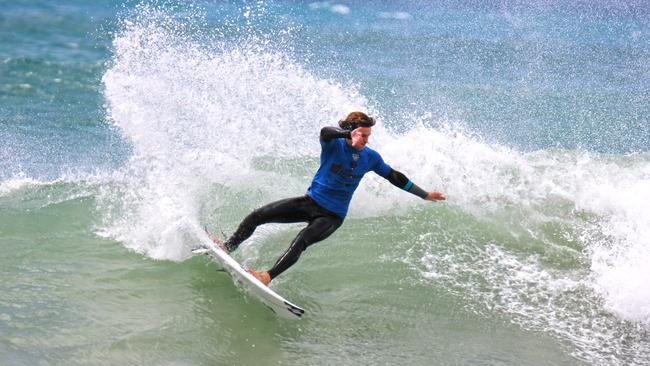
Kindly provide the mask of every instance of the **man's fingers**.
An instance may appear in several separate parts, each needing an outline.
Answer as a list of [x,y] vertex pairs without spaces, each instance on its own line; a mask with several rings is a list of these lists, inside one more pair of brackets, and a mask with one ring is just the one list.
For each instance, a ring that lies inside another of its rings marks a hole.
[[430,192],[426,199],[428,199],[432,201],[439,201],[446,200],[446,198],[442,193],[438,192]]

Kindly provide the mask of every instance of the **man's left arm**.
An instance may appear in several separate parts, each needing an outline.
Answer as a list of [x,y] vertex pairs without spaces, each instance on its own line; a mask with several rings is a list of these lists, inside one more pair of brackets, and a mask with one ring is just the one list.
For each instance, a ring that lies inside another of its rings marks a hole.
[[424,190],[415,184],[402,173],[391,168],[390,167],[390,171],[384,176],[390,183],[399,188],[415,195],[423,199],[431,201],[439,201],[447,199],[442,193],[438,192],[428,192]]

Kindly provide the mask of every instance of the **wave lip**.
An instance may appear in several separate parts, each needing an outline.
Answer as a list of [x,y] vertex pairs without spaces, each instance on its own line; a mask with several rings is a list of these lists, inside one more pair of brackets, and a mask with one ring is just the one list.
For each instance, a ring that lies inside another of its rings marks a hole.
[[[29,177],[24,176],[20,177],[21,176],[9,179],[4,181],[0,182],[0,197],[10,194],[15,191],[17,191],[27,187],[36,185],[47,184],[47,183],[39,181]],[[48,183],[53,183],[52,181]]]

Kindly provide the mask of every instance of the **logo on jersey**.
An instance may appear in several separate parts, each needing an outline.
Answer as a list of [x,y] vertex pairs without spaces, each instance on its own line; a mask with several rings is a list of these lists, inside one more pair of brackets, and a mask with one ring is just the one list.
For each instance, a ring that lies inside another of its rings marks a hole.
[[359,155],[356,153],[352,153],[352,157],[354,161],[358,161],[360,159],[360,155]]

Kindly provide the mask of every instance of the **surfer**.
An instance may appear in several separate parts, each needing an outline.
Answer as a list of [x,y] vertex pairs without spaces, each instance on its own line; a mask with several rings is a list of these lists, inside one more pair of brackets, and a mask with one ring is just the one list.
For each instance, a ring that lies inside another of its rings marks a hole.
[[441,192],[427,192],[416,185],[402,173],[393,169],[385,163],[379,153],[366,146],[375,123],[375,119],[361,112],[352,112],[344,119],[338,122],[340,128],[332,127],[324,127],[320,132],[321,155],[319,168],[305,196],[285,199],[268,204],[255,210],[242,221],[233,235],[224,242],[214,235],[210,235],[211,239],[229,253],[234,251],[241,243],[252,235],[257,226],[268,223],[284,223],[307,222],[307,226],[299,232],[288,248],[279,258],[271,269],[265,272],[246,270],[265,285],[297,262],[302,252],[312,244],[324,240],[339,228],[344,220],[353,194],[365,173],[372,171],[386,179],[394,185],[425,200],[434,201],[446,200]]

